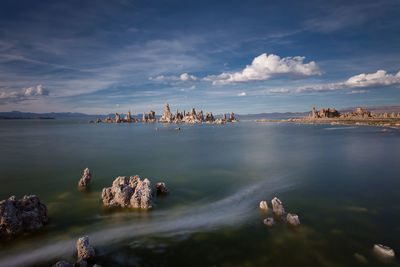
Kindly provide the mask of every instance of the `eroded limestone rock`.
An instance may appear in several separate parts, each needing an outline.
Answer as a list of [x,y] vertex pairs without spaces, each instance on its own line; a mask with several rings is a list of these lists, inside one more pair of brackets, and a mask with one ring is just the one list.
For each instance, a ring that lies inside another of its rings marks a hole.
[[259,205],[260,209],[267,210],[268,210],[268,206],[267,201],[261,201]]
[[15,196],[11,196],[9,199],[0,201],[0,238],[6,236],[11,236],[19,234],[25,231],[34,230],[38,229],[42,227],[48,222],[47,209],[46,205],[40,202],[39,198],[35,195],[31,195],[25,196],[20,200],[16,200]]
[[79,187],[86,187],[88,186],[91,179],[91,174],[89,169],[87,168],[85,168],[83,175],[79,181],[78,184]]
[[283,216],[285,214],[285,210],[284,210],[282,202],[276,197],[270,202],[272,202],[273,210],[274,213],[279,216]]
[[288,213],[286,219],[288,223],[294,226],[296,226],[300,224],[300,219],[299,221],[298,215],[290,213]]
[[92,246],[90,246],[88,236],[84,236],[78,239],[76,244],[78,255],[77,254],[78,260],[82,259],[86,261],[87,260],[89,260],[94,259],[95,255],[95,252]]
[[116,178],[113,183],[111,187],[103,188],[102,193],[103,205],[110,207],[127,207],[147,209],[152,207],[152,193],[150,181],[147,178],[142,181],[138,175],[129,177],[121,176]]
[[162,116],[159,121],[163,123],[171,123],[172,121],[172,114],[170,110],[169,104],[167,103],[166,102],[166,106]]
[[264,219],[263,223],[268,226],[272,226],[275,225],[275,220],[271,217],[267,217],[269,218]]
[[373,248],[374,252],[378,254],[379,256],[391,258],[395,256],[395,254],[394,250],[387,246],[380,244],[375,244]]

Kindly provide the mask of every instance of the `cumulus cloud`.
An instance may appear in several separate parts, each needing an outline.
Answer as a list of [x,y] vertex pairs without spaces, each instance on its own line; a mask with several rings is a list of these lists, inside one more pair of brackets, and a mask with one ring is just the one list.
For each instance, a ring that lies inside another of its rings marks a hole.
[[211,75],[204,78],[207,81],[212,81],[213,85],[223,85],[231,83],[257,81],[261,81],[282,75],[287,75],[292,78],[301,78],[313,75],[320,75],[323,73],[316,63],[312,61],[308,63],[303,63],[305,57],[298,56],[281,58],[282,57],[272,54],[268,55],[265,53],[254,58],[250,66],[248,65],[241,71],[233,73],[223,73],[219,75]]
[[276,93],[285,94],[289,93],[289,90],[284,88],[280,88],[278,89],[271,89],[267,92],[272,93]]
[[238,96],[247,96],[247,93],[245,92],[241,92],[236,95]]
[[[319,92],[339,90],[364,89],[370,89],[386,87],[391,86],[400,86],[400,71],[396,74],[389,74],[384,70],[379,70],[375,73],[367,74],[364,73],[350,77],[349,79],[343,82],[323,84],[319,84],[299,87],[297,92]],[[362,93],[362,90],[354,90],[355,93],[357,91]]]
[[183,88],[179,89],[181,92],[185,92],[192,91],[196,89],[196,87],[197,86],[193,85],[187,88]]
[[38,85],[34,87],[23,88],[22,90],[16,91],[6,91],[0,92],[0,101],[3,102],[18,102],[23,101],[28,99],[32,99],[36,97],[45,96],[49,94],[48,90],[44,89],[42,85]]
[[197,77],[193,75],[189,75],[188,73],[184,73],[179,76],[166,76],[162,75],[152,78],[154,77],[149,77],[149,80],[157,81],[162,82],[193,82],[198,80],[198,78]]

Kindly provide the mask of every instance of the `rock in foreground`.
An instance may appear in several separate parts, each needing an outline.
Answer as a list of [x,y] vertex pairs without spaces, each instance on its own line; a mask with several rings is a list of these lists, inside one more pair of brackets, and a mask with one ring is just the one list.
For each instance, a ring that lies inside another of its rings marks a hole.
[[21,200],[16,200],[15,196],[11,196],[9,199],[0,201],[0,237],[7,236],[11,236],[19,234],[25,231],[33,230],[38,229],[42,227],[48,222],[47,209],[46,205],[40,202],[39,198],[35,195],[28,196],[24,196]]
[[142,181],[138,175],[129,177],[121,176],[116,178],[113,183],[111,187],[105,188],[102,191],[102,197],[104,205],[110,207],[124,207],[147,209],[152,208],[152,193],[150,181],[146,178]]
[[271,217],[267,217],[269,218],[264,219],[263,223],[268,226],[273,226],[275,224],[275,220]]
[[88,186],[91,179],[91,174],[89,169],[87,167],[84,171],[83,175],[79,181],[78,184],[79,187],[86,187]]
[[390,258],[395,256],[395,254],[394,250],[387,246],[385,246],[381,244],[375,244],[373,248],[374,252],[381,256],[386,257],[390,257]]
[[78,260],[82,259],[85,260],[89,260],[94,259],[95,255],[95,251],[94,251],[93,247],[90,246],[88,236],[84,236],[78,239],[76,244],[78,255]]

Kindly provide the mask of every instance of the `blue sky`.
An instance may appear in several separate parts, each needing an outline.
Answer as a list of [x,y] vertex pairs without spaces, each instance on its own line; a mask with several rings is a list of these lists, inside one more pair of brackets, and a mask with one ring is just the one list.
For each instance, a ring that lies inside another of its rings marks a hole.
[[247,113],[302,111],[329,106],[339,108],[362,105],[399,105],[400,96],[400,0],[364,1],[169,1],[33,1],[5,0],[0,2],[0,111],[16,110],[38,112],[62,111],[82,112],[93,114],[133,111],[139,113],[153,109],[159,114],[167,101],[172,108],[187,109],[193,107],[216,113],[226,112]]

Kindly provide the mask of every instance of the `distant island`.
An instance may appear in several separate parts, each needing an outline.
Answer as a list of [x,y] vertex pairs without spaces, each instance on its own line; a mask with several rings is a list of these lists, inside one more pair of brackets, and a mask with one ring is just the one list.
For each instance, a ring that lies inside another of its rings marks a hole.
[[[400,128],[400,108],[398,113],[393,111],[393,107],[391,113],[387,112],[390,109],[383,109],[387,111],[386,112],[380,113],[376,113],[373,111],[365,110],[361,107],[357,107],[355,111],[350,110],[349,112],[340,112],[333,108],[323,108],[318,112],[314,106],[309,115],[301,118],[294,118],[283,120],[277,120],[283,122],[310,123],[328,123],[332,125],[364,125],[368,126],[389,127],[393,127]],[[273,121],[278,121],[276,120],[261,119],[256,121],[262,122]]]

